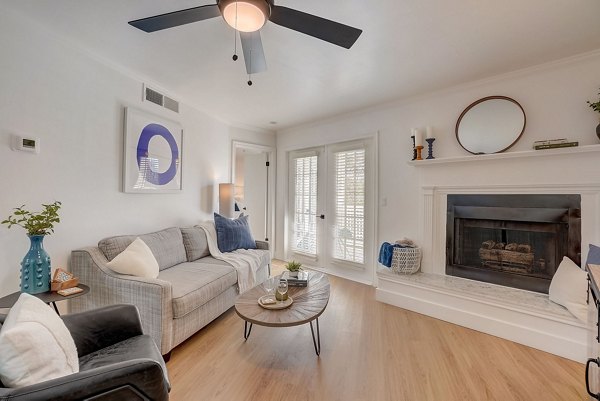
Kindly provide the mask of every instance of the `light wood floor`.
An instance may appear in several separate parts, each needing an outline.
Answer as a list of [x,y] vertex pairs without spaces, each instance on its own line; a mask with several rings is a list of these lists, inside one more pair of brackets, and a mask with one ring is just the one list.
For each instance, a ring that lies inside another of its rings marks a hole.
[[243,322],[232,309],[174,350],[168,368],[172,385],[171,400],[234,401],[242,400],[265,401],[275,400],[296,401],[343,401],[502,400],[554,400],[558,401],[585,400],[584,365],[508,341],[375,301],[373,287],[330,276],[331,296],[329,305],[320,319],[322,349],[320,358],[315,355],[309,325],[286,328],[268,328],[255,325],[247,342],[243,338]]

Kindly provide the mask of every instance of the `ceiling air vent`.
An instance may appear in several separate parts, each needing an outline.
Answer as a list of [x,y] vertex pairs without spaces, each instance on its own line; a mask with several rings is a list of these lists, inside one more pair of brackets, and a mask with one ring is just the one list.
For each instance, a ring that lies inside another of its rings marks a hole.
[[144,100],[146,100],[163,107],[179,114],[179,102],[171,98],[166,96],[159,92],[144,85]]
[[167,108],[168,109],[177,113],[179,113],[179,102],[173,99],[166,96],[164,96],[163,101],[163,107]]

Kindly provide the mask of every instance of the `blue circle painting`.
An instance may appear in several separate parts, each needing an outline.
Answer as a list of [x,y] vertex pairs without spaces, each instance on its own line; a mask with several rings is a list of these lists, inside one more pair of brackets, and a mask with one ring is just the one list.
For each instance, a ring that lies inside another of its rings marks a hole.
[[155,136],[160,136],[166,140],[170,147],[171,153],[171,163],[169,167],[165,172],[161,173],[157,171],[153,171],[150,166],[145,163],[144,168],[148,170],[145,176],[146,181],[156,185],[165,185],[172,181],[177,172],[177,166],[179,158],[179,150],[175,139],[168,129],[161,125],[152,123],[145,126],[140,135],[137,147],[137,160],[138,168],[142,168],[142,161],[147,159],[149,156],[149,144],[151,139]]

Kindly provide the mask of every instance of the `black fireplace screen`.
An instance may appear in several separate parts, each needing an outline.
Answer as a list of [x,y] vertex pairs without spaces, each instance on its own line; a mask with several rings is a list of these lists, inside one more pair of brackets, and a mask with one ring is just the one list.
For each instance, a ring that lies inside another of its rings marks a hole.
[[447,258],[446,274],[540,292],[547,293],[550,282],[564,255],[568,256],[579,264],[580,260],[580,197],[573,195],[449,195],[448,200]]

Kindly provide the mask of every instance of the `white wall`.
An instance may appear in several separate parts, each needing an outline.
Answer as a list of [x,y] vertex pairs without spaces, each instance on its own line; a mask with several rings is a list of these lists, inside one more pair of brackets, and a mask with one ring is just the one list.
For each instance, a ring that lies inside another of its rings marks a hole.
[[[599,118],[584,101],[596,99],[600,84],[600,51],[594,53],[464,85],[424,96],[353,113],[279,132],[277,137],[278,157],[278,194],[285,194],[287,186],[287,151],[347,140],[378,132],[379,198],[377,244],[404,236],[420,239],[419,216],[420,189],[422,185],[441,185],[450,179],[459,182],[486,185],[506,183],[525,185],[544,178],[546,182],[553,182],[556,176],[562,181],[587,182],[600,182],[600,171],[592,154],[549,165],[545,157],[537,157],[525,162],[504,161],[492,163],[469,163],[448,167],[415,168],[405,163],[412,158],[411,128],[432,125],[435,130],[435,157],[465,156],[469,154],[457,144],[454,132],[456,121],[463,109],[477,99],[492,95],[504,95],[516,99],[523,107],[527,116],[527,126],[523,137],[510,151],[530,150],[534,140],[568,137],[585,145],[600,143],[594,132]],[[284,195],[277,198],[277,257],[283,257],[284,220],[287,199]]]
[[[61,221],[56,227],[56,233],[46,238],[45,247],[52,257],[53,267],[67,267],[70,250],[95,244],[103,237],[116,234],[141,233],[172,226],[193,224],[209,217],[218,207],[218,183],[230,181],[230,159],[232,138],[271,145],[275,142],[272,134],[235,128],[182,104],[179,115],[147,102],[142,103],[142,81],[114,69],[29,22],[14,15],[0,13],[0,152],[0,220],[6,218],[14,207],[24,204],[39,211],[40,203],[62,200]],[[155,195],[125,194],[121,190],[123,106],[133,106],[180,122],[184,129],[183,174],[183,192],[175,194]],[[24,230],[16,227],[9,230],[0,226],[0,296],[19,289],[19,263],[29,246]],[[9,150],[9,137],[15,133],[41,137],[41,154],[35,155]]]

